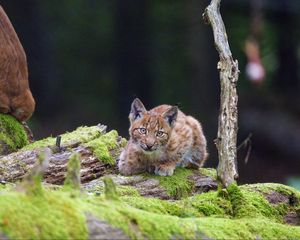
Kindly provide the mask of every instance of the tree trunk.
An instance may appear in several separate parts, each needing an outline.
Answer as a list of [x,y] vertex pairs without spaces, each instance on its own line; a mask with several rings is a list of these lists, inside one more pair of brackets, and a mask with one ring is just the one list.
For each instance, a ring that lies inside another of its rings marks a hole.
[[0,5],[0,113],[8,113],[14,116],[20,121],[24,121],[31,117],[35,107],[35,102],[29,88],[28,77],[27,62],[25,52],[11,23],[2,7]]
[[219,160],[218,168],[217,170],[218,176],[224,186],[227,187],[238,177],[236,157],[237,128],[237,104],[238,98],[236,90],[236,86],[239,72],[237,60],[233,60],[229,45],[225,28],[219,9],[221,0],[212,0],[210,4],[206,9],[204,15],[204,19],[212,26],[216,48],[220,56],[220,60],[218,63],[218,68],[220,72],[221,95],[220,100],[221,100],[218,127],[218,135],[215,141],[218,150]]

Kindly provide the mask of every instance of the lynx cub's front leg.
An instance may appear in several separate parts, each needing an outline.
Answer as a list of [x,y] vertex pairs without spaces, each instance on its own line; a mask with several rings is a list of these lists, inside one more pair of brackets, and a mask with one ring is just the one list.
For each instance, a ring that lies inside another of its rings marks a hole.
[[143,165],[141,164],[139,158],[138,160],[138,155],[136,152],[132,151],[129,150],[131,149],[125,148],[119,157],[118,168],[121,174],[127,176],[137,174],[145,171],[145,169]]

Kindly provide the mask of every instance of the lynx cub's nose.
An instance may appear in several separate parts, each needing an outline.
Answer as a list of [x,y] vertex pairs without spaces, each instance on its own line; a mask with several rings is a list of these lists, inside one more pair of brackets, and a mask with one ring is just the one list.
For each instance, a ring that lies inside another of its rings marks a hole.
[[151,145],[147,144],[146,145],[146,149],[144,150],[148,151],[152,151],[153,149],[154,144]]

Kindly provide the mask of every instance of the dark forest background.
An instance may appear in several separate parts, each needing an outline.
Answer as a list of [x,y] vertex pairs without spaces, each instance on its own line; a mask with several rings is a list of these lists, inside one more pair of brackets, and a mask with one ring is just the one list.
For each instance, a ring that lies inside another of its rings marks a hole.
[[[203,23],[201,14],[210,1],[204,0],[171,1],[151,0],[28,0],[0,0],[1,4],[11,20],[27,54],[30,79],[30,86],[37,103],[36,111],[29,123],[37,139],[71,130],[81,125],[106,124],[111,129],[117,129],[121,135],[127,136],[129,110],[131,101],[138,96],[148,108],[165,103],[178,105],[186,113],[194,116],[200,120],[208,139],[210,156],[207,166],[217,167],[217,153],[213,141],[216,136],[219,100],[219,81],[217,67],[218,56],[214,47],[211,28]],[[241,148],[238,153],[238,159],[240,182],[283,182],[300,187],[300,69],[300,0],[222,0],[221,12],[226,26],[233,57],[238,59],[241,72],[238,85],[239,101],[239,128],[238,143],[243,142],[251,132],[252,145],[250,157],[246,165],[245,158],[248,148]],[[258,81],[252,81],[246,74],[246,66],[251,60],[244,50],[247,39],[254,39],[259,45],[260,60],[266,76]]]

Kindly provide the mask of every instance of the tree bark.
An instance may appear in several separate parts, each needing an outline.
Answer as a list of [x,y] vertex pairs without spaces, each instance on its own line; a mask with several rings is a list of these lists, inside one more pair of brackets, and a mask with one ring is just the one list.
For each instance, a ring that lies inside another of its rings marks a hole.
[[204,14],[204,18],[211,26],[213,30],[215,45],[219,54],[220,60],[218,63],[218,68],[220,72],[220,82],[221,86],[220,103],[220,110],[218,124],[218,133],[217,138],[215,141],[218,151],[219,161],[217,172],[219,178],[224,186],[227,187],[238,177],[236,158],[237,126],[237,103],[238,99],[236,87],[239,72],[237,60],[233,60],[233,59],[228,42],[226,31],[220,12],[220,4],[221,0],[212,0],[210,4],[206,9]]

